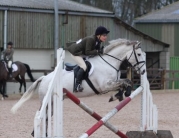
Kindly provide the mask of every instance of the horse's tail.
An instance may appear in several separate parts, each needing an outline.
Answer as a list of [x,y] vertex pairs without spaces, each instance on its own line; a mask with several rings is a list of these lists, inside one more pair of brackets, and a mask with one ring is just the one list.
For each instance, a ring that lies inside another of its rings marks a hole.
[[23,95],[19,101],[11,108],[11,112],[13,113],[17,113],[16,112],[21,106],[23,104],[32,97],[32,96],[35,92],[36,88],[37,88],[39,83],[41,82],[44,77],[43,75],[42,77],[41,77],[34,82]]
[[29,77],[32,82],[35,82],[35,80],[32,75],[31,70],[28,64],[23,63],[25,66],[27,70],[27,73]]

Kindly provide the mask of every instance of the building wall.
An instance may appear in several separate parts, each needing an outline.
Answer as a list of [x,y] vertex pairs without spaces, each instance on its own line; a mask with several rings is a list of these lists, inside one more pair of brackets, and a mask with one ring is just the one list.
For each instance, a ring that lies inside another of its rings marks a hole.
[[162,36],[161,31],[162,31],[162,27],[161,24],[147,23],[136,23],[135,26],[137,29],[150,36],[159,40],[161,40]]
[[162,26],[162,30],[161,34],[162,36],[161,41],[165,42],[169,44],[170,44],[170,48],[169,51],[171,56],[174,56],[175,55],[174,50],[175,45],[174,40],[174,24],[170,24],[166,23],[168,24],[159,24]]
[[174,46],[175,51],[174,49],[174,54],[175,56],[179,56],[179,23],[177,24],[175,24],[174,29],[174,42],[175,46],[174,44],[175,48]]
[[10,40],[13,41],[17,48],[44,48],[46,49],[53,48],[54,38],[54,19],[52,15],[53,14],[43,13],[36,13],[24,12],[20,12],[8,11],[7,20],[8,20],[7,29],[7,40],[10,41]]
[[3,47],[4,41],[4,34],[3,36],[4,32],[3,34],[4,30],[3,27],[4,29],[4,12],[2,11],[0,11],[0,33],[1,31],[0,36],[0,47]]
[[[53,50],[37,49],[27,49],[29,50],[21,49],[15,49],[14,55],[13,58],[14,56],[14,61],[18,61],[28,64],[31,68],[32,69],[52,69],[53,66],[54,68],[54,52]],[[69,52],[67,50],[65,53],[65,60],[63,61],[67,62],[74,63],[71,57]]]
[[[52,56],[54,52],[53,48],[54,46],[54,14],[50,13],[43,13],[12,11],[8,11],[7,37],[7,41],[14,41],[14,46],[16,50],[15,56],[18,59],[22,59],[26,61],[31,64],[34,69],[48,69],[52,66],[50,62]],[[164,50],[164,46],[160,44],[155,43],[148,39],[143,38],[143,36],[139,35],[134,31],[132,31],[128,28],[122,24],[116,18],[108,17],[99,17],[83,15],[75,15],[59,14],[59,47],[65,47],[67,42],[75,41],[86,36],[94,34],[96,28],[101,25],[106,26],[110,31],[108,37],[107,42],[101,45],[107,45],[108,41],[119,38],[123,38],[131,40],[136,40],[141,41],[141,46],[143,51],[148,52],[160,52]],[[3,30],[3,25],[4,21],[0,19],[0,30]],[[0,11],[0,18],[4,20],[4,11]],[[0,40],[2,46],[3,44],[3,33],[0,33]],[[34,58],[28,59],[33,53]],[[18,58],[22,56],[26,57]],[[41,62],[39,65],[39,60]],[[22,54],[25,53],[25,55]]]
[[179,52],[177,52],[179,49],[179,41],[178,37],[179,33],[179,24],[171,23],[136,23],[135,25],[136,29],[137,29],[143,32],[144,33],[149,35],[163,42],[170,44],[169,53],[170,51],[170,56],[179,56]]
[[168,70],[170,69],[170,53],[168,52],[161,52],[160,55],[160,68],[162,68]]
[[[8,11],[7,18],[8,16],[7,33],[7,41],[13,41],[16,48],[29,49],[29,48],[38,49],[53,49],[54,43],[54,14],[50,13],[43,13],[12,11]],[[96,28],[101,25],[106,26],[110,31],[109,35],[108,40],[119,38],[126,38],[126,39],[142,41],[143,45],[143,49],[147,52],[148,51],[162,51],[164,46],[153,43],[151,40],[146,39],[134,32],[117,22],[115,18],[109,17],[99,17],[84,15],[65,15],[59,14],[59,46],[65,47],[66,43],[71,41],[75,41],[88,35],[94,34]],[[0,18],[3,20],[0,20],[0,30],[3,30],[4,16],[4,11],[0,11]],[[0,35],[0,41],[3,45],[3,32]]]

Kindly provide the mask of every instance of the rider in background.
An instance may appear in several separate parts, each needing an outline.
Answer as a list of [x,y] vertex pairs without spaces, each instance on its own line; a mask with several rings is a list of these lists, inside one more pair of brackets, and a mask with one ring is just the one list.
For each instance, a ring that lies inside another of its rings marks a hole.
[[101,42],[105,42],[107,38],[107,34],[111,31],[108,31],[105,27],[101,26],[99,26],[96,30],[94,35],[85,37],[86,38],[81,39],[75,43],[69,46],[67,49],[71,54],[72,57],[76,62],[80,68],[77,73],[76,83],[75,88],[75,92],[80,92],[84,89],[83,88],[81,85],[81,81],[82,83],[83,76],[87,68],[87,67],[83,58],[83,57],[88,56],[94,56],[99,54],[103,54],[103,48],[100,48],[100,46]]
[[13,56],[14,52],[13,43],[12,42],[8,42],[7,45],[7,49],[3,52],[3,56],[5,57],[3,57],[5,61],[9,62],[8,63],[9,77],[12,78],[12,68]]

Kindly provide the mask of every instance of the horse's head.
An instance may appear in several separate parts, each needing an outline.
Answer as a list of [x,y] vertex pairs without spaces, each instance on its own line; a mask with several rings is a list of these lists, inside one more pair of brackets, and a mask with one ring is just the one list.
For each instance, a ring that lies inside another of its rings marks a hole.
[[119,39],[121,38],[114,40],[113,40],[109,42],[110,44],[104,49],[104,53],[108,53],[106,54],[111,55],[114,57],[118,57],[116,59],[118,58],[118,60],[122,61],[126,59],[131,66],[136,69],[137,72],[141,74],[144,74],[146,70],[145,61],[145,53],[141,50],[140,43],[141,42],[135,41],[131,41],[124,39]]
[[138,73],[142,74],[143,75],[145,73],[146,69],[145,63],[146,59],[145,56],[146,56],[145,52],[143,52],[140,46],[140,42],[136,41],[132,41],[131,43],[130,41],[128,45],[134,48],[131,49],[133,50],[131,50],[126,53],[126,57],[128,61],[131,65],[137,72]]

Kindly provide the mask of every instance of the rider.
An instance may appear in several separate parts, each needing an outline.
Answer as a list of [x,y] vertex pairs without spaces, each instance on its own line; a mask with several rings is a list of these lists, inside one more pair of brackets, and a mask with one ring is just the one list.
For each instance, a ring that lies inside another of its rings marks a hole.
[[12,78],[12,68],[13,56],[14,52],[13,43],[12,42],[8,42],[7,45],[7,49],[3,52],[4,60],[6,60],[8,63],[9,77]]
[[98,26],[96,30],[94,35],[85,37],[86,38],[81,39],[75,43],[69,46],[67,49],[71,54],[72,57],[76,62],[79,66],[80,68],[77,73],[76,83],[75,88],[75,92],[80,92],[84,89],[83,88],[81,85],[81,81],[82,83],[83,76],[87,68],[87,67],[84,60],[83,61],[83,57],[92,55],[94,56],[99,54],[103,54],[103,48],[100,48],[100,46],[101,42],[105,42],[107,38],[107,34],[111,31],[108,31],[105,27],[101,26]]

